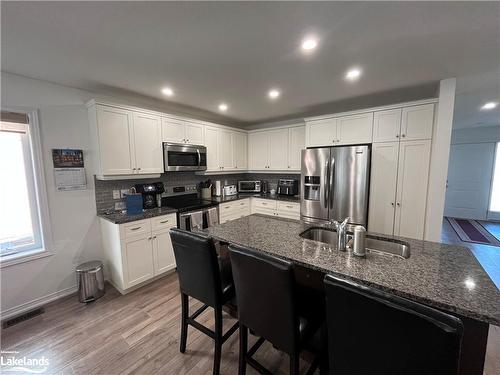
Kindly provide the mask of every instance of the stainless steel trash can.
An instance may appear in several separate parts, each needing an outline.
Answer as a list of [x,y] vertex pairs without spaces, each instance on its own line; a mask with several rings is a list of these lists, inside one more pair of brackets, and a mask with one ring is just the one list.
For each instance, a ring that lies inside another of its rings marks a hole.
[[105,291],[104,287],[103,266],[102,261],[90,261],[77,266],[76,271],[78,282],[78,296],[80,302],[85,303],[93,301],[103,296]]

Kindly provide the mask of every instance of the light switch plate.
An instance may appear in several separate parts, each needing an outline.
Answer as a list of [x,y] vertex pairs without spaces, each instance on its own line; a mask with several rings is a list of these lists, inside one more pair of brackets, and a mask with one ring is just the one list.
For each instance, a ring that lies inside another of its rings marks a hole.
[[116,203],[114,204],[115,210],[122,210],[126,208],[126,203],[122,201],[118,202],[114,202]]
[[113,199],[120,199],[120,190],[113,190]]

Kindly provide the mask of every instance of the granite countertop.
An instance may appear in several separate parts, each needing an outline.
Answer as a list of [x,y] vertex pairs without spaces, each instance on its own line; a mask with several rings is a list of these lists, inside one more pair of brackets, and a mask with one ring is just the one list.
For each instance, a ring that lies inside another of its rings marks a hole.
[[220,240],[245,246],[287,259],[306,267],[348,278],[431,306],[495,325],[500,325],[500,292],[480,265],[470,250],[464,247],[390,236],[383,237],[403,240],[410,244],[410,259],[402,259],[370,253],[364,258],[355,257],[350,251],[344,252],[338,251],[335,246],[302,238],[299,234],[312,226],[298,221],[255,214],[206,229],[202,232]]
[[300,196],[291,196],[281,195],[275,194],[275,195],[260,193],[239,193],[235,195],[229,196],[212,197],[212,201],[219,203],[223,203],[233,201],[249,198],[253,197],[266,199],[284,201],[291,202],[295,202],[300,203]]
[[162,207],[160,208],[144,209],[142,213],[135,215],[129,215],[125,212],[121,211],[117,211],[109,213],[100,213],[96,215],[99,217],[105,219],[115,224],[122,224],[135,221],[169,214],[178,212],[175,208],[167,207]]

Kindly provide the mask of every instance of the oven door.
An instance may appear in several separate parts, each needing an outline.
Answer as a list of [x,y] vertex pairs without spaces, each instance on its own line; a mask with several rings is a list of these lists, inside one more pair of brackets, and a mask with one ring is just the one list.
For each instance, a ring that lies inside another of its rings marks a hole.
[[197,145],[191,145],[167,143],[163,143],[164,159],[164,171],[198,171],[207,169],[206,154],[206,147]]

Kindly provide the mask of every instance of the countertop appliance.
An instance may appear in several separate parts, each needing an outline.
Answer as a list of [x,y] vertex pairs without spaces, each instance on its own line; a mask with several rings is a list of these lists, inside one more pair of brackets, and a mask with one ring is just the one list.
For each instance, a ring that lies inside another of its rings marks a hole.
[[187,190],[185,186],[178,187],[174,187],[171,195],[162,199],[162,205],[174,208],[178,210],[177,215],[177,227],[183,229],[191,231],[193,228],[201,229],[213,226],[219,223],[218,208],[218,203],[210,200],[206,200],[199,198],[197,193],[188,193],[193,190]]
[[370,146],[366,145],[353,146],[307,149],[302,151],[301,172],[300,207],[301,219],[310,222],[323,222],[333,220],[341,221],[349,216],[349,224],[367,225],[368,198],[369,191],[370,155]]
[[238,181],[238,192],[243,193],[260,193],[261,191],[261,181],[257,180],[240,180],[242,181]]
[[145,184],[136,184],[135,186],[136,192],[142,194],[143,206],[144,209],[148,209],[158,207],[158,201],[157,197],[165,191],[164,186],[162,182],[155,182],[157,183]]
[[236,195],[238,192],[236,185],[226,185],[225,187],[224,185],[223,191],[225,196],[229,196]]
[[203,171],[207,169],[207,155],[205,146],[169,143],[163,142],[164,164],[164,171]]
[[278,182],[277,189],[277,193],[280,195],[284,195],[291,196],[298,195],[299,191],[299,181],[294,179],[279,179]]

